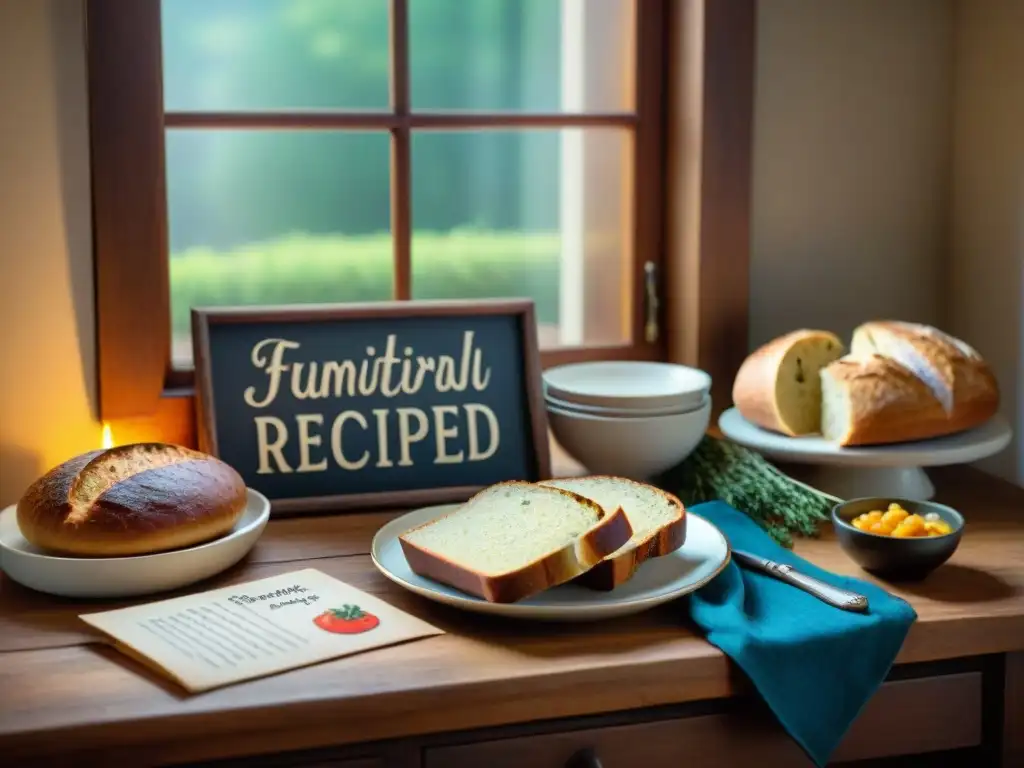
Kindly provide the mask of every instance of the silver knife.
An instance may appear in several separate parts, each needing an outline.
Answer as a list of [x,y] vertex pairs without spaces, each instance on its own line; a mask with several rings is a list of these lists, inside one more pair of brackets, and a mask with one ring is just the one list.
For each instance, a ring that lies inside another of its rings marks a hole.
[[868,608],[868,601],[865,596],[854,592],[835,587],[821,580],[800,572],[789,565],[772,561],[753,554],[733,549],[732,556],[740,564],[762,572],[805,591],[826,603],[840,609],[855,612],[865,612]]

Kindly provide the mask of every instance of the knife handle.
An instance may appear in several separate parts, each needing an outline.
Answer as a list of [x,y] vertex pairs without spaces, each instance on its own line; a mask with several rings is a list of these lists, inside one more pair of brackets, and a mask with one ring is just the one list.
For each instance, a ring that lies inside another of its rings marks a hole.
[[868,602],[866,597],[857,593],[835,587],[825,582],[796,570],[788,564],[777,563],[773,561],[765,561],[766,568],[779,579],[786,582],[811,594],[825,602],[837,608],[854,612],[865,612],[868,608]]

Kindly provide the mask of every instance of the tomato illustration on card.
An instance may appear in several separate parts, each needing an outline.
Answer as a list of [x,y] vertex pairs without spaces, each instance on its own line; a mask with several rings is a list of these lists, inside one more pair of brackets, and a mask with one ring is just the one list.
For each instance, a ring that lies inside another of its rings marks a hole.
[[314,618],[314,623],[320,628],[328,632],[336,634],[359,634],[372,630],[381,623],[378,617],[363,610],[357,605],[346,604],[341,607],[325,611]]

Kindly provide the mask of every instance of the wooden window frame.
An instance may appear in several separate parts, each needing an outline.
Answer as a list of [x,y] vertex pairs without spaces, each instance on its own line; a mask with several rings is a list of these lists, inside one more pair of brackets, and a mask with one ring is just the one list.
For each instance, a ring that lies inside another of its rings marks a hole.
[[[409,109],[407,0],[390,0],[392,109],[388,114],[321,110],[315,119],[295,111],[251,114],[164,113],[159,0],[87,0],[87,58],[89,90],[100,417],[113,425],[119,442],[154,439],[196,445],[191,373],[171,369],[170,298],[163,132],[168,126],[374,128],[392,132],[392,232],[394,239],[396,299],[410,297],[410,129],[420,127],[464,129],[480,128],[625,127],[633,129],[633,248],[631,312],[633,344],[545,350],[544,366],[589,359],[667,359],[700,366],[713,375],[717,409],[729,401],[728,383],[746,352],[749,242],[749,209],[755,0],[637,0],[634,105],[632,112],[565,114],[414,113]],[[662,273],[659,320],[662,333],[654,343],[645,341],[644,262],[653,261]]]

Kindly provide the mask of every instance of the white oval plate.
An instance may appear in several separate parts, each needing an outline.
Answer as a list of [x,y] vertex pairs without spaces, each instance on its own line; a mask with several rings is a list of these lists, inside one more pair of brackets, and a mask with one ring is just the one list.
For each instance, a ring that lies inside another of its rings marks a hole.
[[711,387],[711,377],[704,371],[686,366],[666,363],[635,361],[600,361],[565,365],[549,369],[542,374],[547,394],[561,400],[586,405],[620,409],[626,408],[669,409],[698,406]]
[[210,577],[234,565],[252,549],[270,518],[270,501],[254,489],[247,489],[247,506],[233,530],[221,538],[188,548],[140,556],[101,558],[81,558],[51,555],[25,541],[17,524],[16,506],[10,506],[0,513],[0,569],[11,579],[29,588],[59,596],[77,598],[121,598],[152,594],[183,587]]
[[873,446],[841,447],[819,435],[792,437],[766,430],[748,422],[734,406],[726,411],[719,417],[719,427],[726,437],[769,458],[800,463],[864,467],[913,467],[936,466],[965,463],[986,458],[1002,451],[1012,440],[1012,430],[1006,419],[998,415],[976,428],[952,435],[912,442]]
[[726,567],[730,558],[729,544],[723,534],[709,522],[694,514],[687,513],[687,529],[684,546],[675,552],[646,561],[629,581],[610,592],[601,592],[571,584],[561,585],[516,603],[492,603],[415,574],[408,565],[398,540],[402,533],[445,514],[459,505],[448,504],[418,509],[389,522],[376,533],[371,546],[371,559],[384,576],[410,591],[437,602],[468,611],[520,619],[550,621],[591,621],[619,617],[640,612],[690,593],[706,584]]

